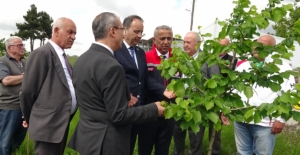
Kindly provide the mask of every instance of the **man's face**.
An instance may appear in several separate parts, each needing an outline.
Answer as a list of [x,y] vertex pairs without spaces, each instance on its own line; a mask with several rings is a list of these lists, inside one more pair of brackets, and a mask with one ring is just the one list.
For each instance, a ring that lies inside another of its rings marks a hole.
[[198,43],[196,40],[194,35],[190,33],[188,33],[184,38],[184,50],[189,56],[193,56],[197,51],[196,47]]
[[140,41],[142,37],[143,29],[144,27],[142,21],[138,20],[139,19],[134,19],[129,28],[127,28],[124,32],[124,40],[131,46],[136,46]]
[[67,49],[71,48],[73,44],[75,39],[76,39],[75,34],[76,36],[76,27],[74,22],[68,19],[66,19],[63,24],[62,28],[55,28],[55,35],[59,36],[57,37],[58,41],[58,45],[63,49]]
[[156,45],[157,50],[162,54],[167,54],[169,51],[171,47],[173,36],[173,34],[171,30],[161,29],[159,29],[156,36],[153,39],[153,41]]
[[24,45],[22,41],[23,40],[18,39],[14,39],[14,44],[9,46],[8,51],[9,49],[9,53],[11,53],[13,55],[21,57],[24,55]]
[[115,48],[120,49],[122,47],[122,43],[124,36],[124,28],[119,18],[118,20],[118,26],[114,28],[116,35],[116,39],[117,47]]
[[[264,37],[261,37],[256,41],[263,44],[263,46],[267,46],[268,44],[268,39]],[[259,58],[258,51],[255,50],[256,47],[255,47],[253,52],[252,52],[254,57],[255,57],[260,60],[264,60],[260,57]]]

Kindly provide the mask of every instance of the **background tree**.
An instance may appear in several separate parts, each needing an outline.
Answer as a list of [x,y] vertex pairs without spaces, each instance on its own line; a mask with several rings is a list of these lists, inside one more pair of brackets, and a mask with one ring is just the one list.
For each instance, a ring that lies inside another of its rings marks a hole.
[[50,38],[51,36],[51,25],[53,21],[51,17],[45,12],[44,11],[40,12],[37,12],[37,7],[33,4],[32,4],[27,12],[27,14],[23,16],[23,17],[25,21],[24,23],[16,23],[17,28],[19,31],[14,34],[12,34],[20,37],[24,40],[30,39],[30,51],[33,51],[34,45],[34,40],[38,39],[41,41],[40,45],[43,45],[44,43],[45,38]]
[[38,13],[39,27],[38,31],[39,31],[38,35],[38,39],[40,39],[40,46],[44,45],[45,38],[50,39],[52,35],[52,27],[51,23],[53,23],[53,20],[46,12],[42,11]]
[[3,56],[6,52],[5,39],[5,38],[1,39],[0,40],[0,56]]
[[[277,23],[273,26],[273,27],[276,32],[276,36],[280,36],[281,37],[286,38],[292,34],[290,33],[294,26],[294,24],[299,18],[300,20],[300,8],[299,6],[295,6],[290,12],[288,17],[287,18],[283,18]],[[292,35],[296,35],[294,36],[299,37],[300,35],[300,33],[296,33]]]

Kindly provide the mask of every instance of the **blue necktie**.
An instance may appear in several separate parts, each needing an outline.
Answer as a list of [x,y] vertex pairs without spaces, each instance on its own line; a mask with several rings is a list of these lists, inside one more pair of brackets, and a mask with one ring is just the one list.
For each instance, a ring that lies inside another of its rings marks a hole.
[[135,52],[133,47],[128,48],[130,49],[132,60],[133,58],[133,60],[135,64],[135,59],[134,54]]

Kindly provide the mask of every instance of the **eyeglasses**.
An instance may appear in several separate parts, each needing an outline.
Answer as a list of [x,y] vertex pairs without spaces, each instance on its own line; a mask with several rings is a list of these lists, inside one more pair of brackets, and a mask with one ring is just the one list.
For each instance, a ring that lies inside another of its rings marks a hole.
[[14,45],[9,45],[12,46],[17,46],[18,48],[23,47],[25,47],[25,44],[18,44]]
[[114,27],[112,28],[124,30],[124,27]]

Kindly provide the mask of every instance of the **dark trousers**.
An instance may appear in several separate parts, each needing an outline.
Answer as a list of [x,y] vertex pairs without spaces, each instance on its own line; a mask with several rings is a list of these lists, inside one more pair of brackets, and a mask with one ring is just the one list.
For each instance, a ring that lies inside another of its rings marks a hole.
[[133,155],[134,150],[137,136],[139,131],[139,127],[140,128],[139,124],[133,124],[131,130],[130,146],[130,155]]
[[22,126],[22,114],[21,110],[6,110],[0,109],[0,155],[9,155],[16,149],[20,147],[26,135],[27,129]]
[[140,125],[140,129],[138,138],[139,154],[140,155],[151,155],[152,150],[154,145],[155,149],[155,155],[168,155],[169,153],[169,147],[171,142],[174,129],[174,120],[172,119],[158,118],[158,120],[156,121],[145,123]]
[[[202,147],[202,143],[204,135],[205,127],[201,125],[200,126],[200,130],[199,132],[195,134],[190,128],[188,129],[190,144],[190,155],[202,155],[203,148]],[[174,155],[184,155],[185,147],[186,130],[182,130],[180,127],[180,122],[175,122],[174,133]],[[221,130],[220,130],[216,133],[215,137],[212,150],[212,155],[216,155],[220,154],[221,148]],[[209,137],[210,137],[212,133],[213,124],[214,123],[210,122],[209,133]]]

